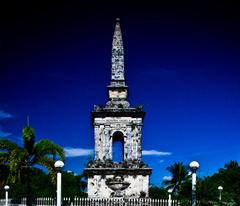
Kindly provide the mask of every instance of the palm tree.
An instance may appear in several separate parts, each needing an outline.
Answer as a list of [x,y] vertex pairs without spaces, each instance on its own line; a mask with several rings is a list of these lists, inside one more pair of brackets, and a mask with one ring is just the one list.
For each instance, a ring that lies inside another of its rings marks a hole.
[[[51,176],[54,182],[55,176],[56,178],[54,164],[55,158],[59,158],[64,162],[64,151],[62,147],[54,143],[49,140],[45,139],[35,142],[35,134],[34,129],[29,126],[23,128],[23,147],[19,146],[15,143],[7,139],[0,139],[0,151],[2,151],[0,154],[0,165],[5,165],[9,168],[9,172],[7,180],[8,183],[14,183],[21,180],[21,178],[26,171],[27,177],[27,186],[28,190],[27,192],[29,196],[31,194],[30,179],[30,171],[31,167],[38,165],[45,167],[48,171]],[[31,197],[28,197],[27,205],[31,205]]]
[[233,160],[231,160],[223,166],[225,167],[223,168],[228,169],[235,169],[239,167],[238,162]]
[[188,167],[186,166],[181,162],[176,163],[176,161],[173,165],[169,166],[166,168],[171,174],[171,176],[172,178],[168,180],[164,180],[164,182],[163,182],[167,187],[167,189],[171,188],[173,191],[173,193],[178,193],[181,189],[182,185],[186,182],[189,176],[189,174]]

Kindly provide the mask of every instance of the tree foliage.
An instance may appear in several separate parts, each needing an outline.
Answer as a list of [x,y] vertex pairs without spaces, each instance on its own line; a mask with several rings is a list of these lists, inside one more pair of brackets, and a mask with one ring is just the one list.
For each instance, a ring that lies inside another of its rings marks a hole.
[[230,203],[228,204],[233,203],[233,205],[240,205],[240,168],[237,162],[232,160],[231,161],[225,164],[223,168],[220,168],[218,172],[212,175],[213,176],[206,177],[199,181],[198,189],[199,199],[200,199],[204,202],[210,201],[210,200],[214,201],[218,201],[219,195],[218,186],[222,186],[223,187],[222,196],[222,201],[225,202]]
[[28,126],[23,128],[22,137],[23,143],[23,147],[22,147],[11,141],[7,139],[0,139],[0,164],[2,168],[4,164],[4,166],[8,168],[4,171],[8,171],[8,175],[4,175],[5,180],[2,179],[2,182],[7,183],[15,183],[21,181],[21,177],[22,171],[28,168],[33,167],[39,165],[44,167],[48,170],[52,177],[53,182],[56,175],[55,174],[54,163],[56,157],[64,161],[64,151],[62,147],[46,139],[35,142],[35,136],[34,129]]
[[155,199],[166,199],[168,198],[168,194],[166,190],[167,189],[161,188],[163,187],[151,186],[149,189],[149,197]]
[[35,134],[34,129],[29,126],[23,128],[22,134],[23,146],[22,147],[11,141],[7,139],[0,139],[0,166],[5,169],[6,174],[1,177],[3,178],[0,182],[2,184],[14,184],[19,185],[19,183],[27,182],[26,188],[24,184],[19,190],[20,191],[24,190],[27,198],[27,206],[32,206],[32,190],[31,177],[32,167],[39,165],[46,168],[48,170],[53,183],[56,178],[56,172],[54,166],[56,156],[59,159],[64,160],[64,151],[62,147],[54,143],[49,140],[45,139],[38,142],[35,141]]
[[163,182],[166,187],[167,185],[167,189],[171,188],[173,191],[173,193],[180,193],[182,190],[182,188],[185,183],[188,179],[189,175],[189,172],[188,167],[181,162],[176,162],[168,167],[167,168],[167,169],[170,173],[172,178],[170,180],[166,180]]
[[[218,187],[221,186],[223,187],[222,195],[222,199],[223,205],[230,205],[235,206],[240,205],[240,167],[237,161],[232,160],[227,163],[214,174],[211,176],[204,177],[197,180],[197,190],[196,194],[199,201],[199,205],[204,206],[210,205],[214,202],[216,203],[213,205],[220,205],[219,200],[219,193]],[[191,177],[189,168],[181,162],[175,162],[175,163],[166,168],[170,173],[173,179],[169,180],[165,180],[163,183],[163,187],[151,187],[149,193],[151,198],[159,198],[166,197],[168,188],[175,189],[175,191],[172,196],[177,199],[181,200],[181,204],[186,205],[190,205],[191,197]]]
[[[34,197],[56,197],[56,184],[52,182],[50,173],[44,173],[41,169],[35,168],[31,168],[30,174],[31,182],[30,180],[33,195],[32,199],[34,199]],[[72,198],[76,196],[81,197],[87,197],[87,194],[85,192],[87,183],[85,177],[82,175],[76,175],[70,172],[63,172],[62,175],[62,196],[65,197],[70,197]],[[27,185],[26,182],[27,177],[26,172],[24,176],[23,174],[23,180],[22,182],[18,182],[10,185],[9,196],[14,199],[18,199],[26,196]],[[4,190],[2,187],[0,190],[0,198],[4,198]]]

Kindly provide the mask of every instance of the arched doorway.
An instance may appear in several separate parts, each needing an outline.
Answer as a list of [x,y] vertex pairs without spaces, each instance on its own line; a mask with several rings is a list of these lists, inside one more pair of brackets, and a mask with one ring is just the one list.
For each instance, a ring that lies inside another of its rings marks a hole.
[[124,160],[124,137],[122,132],[118,131],[117,131],[113,134],[113,138],[112,151],[113,151],[112,156],[112,161],[115,162],[123,162]]

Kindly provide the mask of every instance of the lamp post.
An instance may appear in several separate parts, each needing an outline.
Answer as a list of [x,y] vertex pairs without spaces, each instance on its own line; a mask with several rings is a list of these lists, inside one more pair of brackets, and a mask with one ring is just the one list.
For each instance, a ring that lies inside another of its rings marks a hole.
[[171,206],[172,205],[172,201],[171,196],[173,190],[172,189],[168,189],[168,198],[169,196],[168,202],[168,206]]
[[62,161],[58,160],[59,161],[56,161],[54,165],[57,171],[57,206],[61,206],[61,191],[62,193],[61,189],[62,190],[61,186],[62,188],[61,183],[61,171],[64,166],[64,163]]
[[192,161],[189,165],[190,168],[192,172],[192,206],[196,206],[196,172],[198,169],[200,165],[199,164],[197,161]]
[[5,192],[5,206],[8,206],[8,190],[11,188],[7,185],[4,186]]
[[219,201],[221,205],[222,196],[222,192],[223,188],[222,186],[218,186],[219,194]]

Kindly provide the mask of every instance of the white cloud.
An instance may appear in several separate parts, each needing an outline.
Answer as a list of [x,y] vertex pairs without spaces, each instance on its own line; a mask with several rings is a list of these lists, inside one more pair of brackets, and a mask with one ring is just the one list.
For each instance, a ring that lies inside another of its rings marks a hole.
[[12,115],[11,114],[6,112],[2,110],[0,110],[0,120],[8,118],[12,118],[14,116]]
[[165,161],[161,159],[160,161],[159,159],[159,163],[163,163]]
[[88,156],[93,154],[93,150],[91,149],[75,148],[69,147],[68,147],[64,148],[64,149],[66,157],[75,157],[84,156]]
[[0,137],[4,138],[10,136],[11,134],[12,133],[5,132],[0,129]]
[[164,176],[163,179],[164,181],[168,181],[172,180],[172,176]]
[[143,150],[142,153],[142,155],[148,156],[146,155],[151,156],[149,155],[154,156],[152,155],[157,156],[168,156],[172,154],[171,152],[165,152],[154,150]]
[[[65,147],[67,148],[64,148],[66,156],[67,157],[75,157],[84,156],[88,156],[93,154],[93,149],[89,149],[79,148]],[[142,153],[143,155],[148,156],[168,156],[172,154],[169,152],[165,152],[154,150],[143,150]],[[159,161],[161,162],[165,161],[163,160]]]

